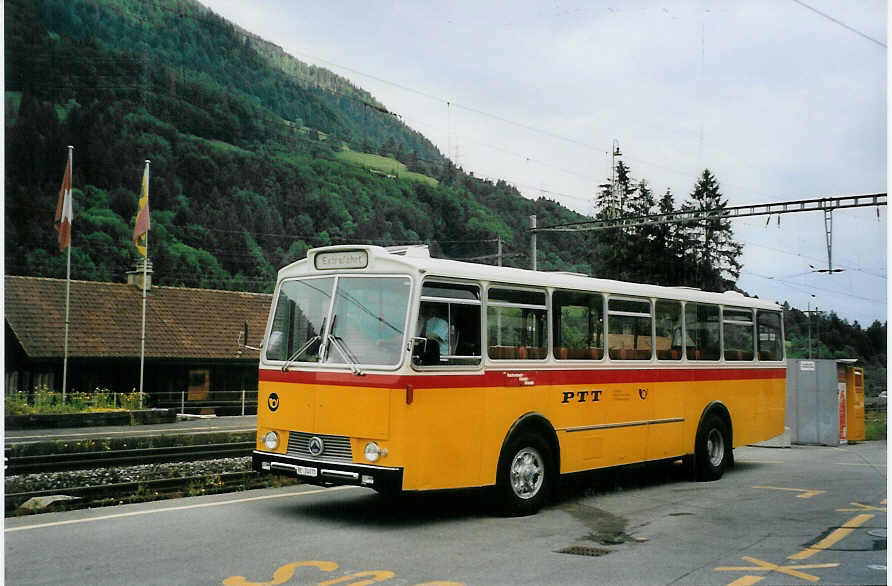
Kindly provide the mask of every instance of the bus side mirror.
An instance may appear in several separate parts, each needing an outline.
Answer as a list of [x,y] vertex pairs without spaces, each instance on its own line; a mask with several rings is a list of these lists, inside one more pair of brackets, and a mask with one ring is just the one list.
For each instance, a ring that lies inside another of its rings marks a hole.
[[423,355],[426,348],[427,339],[423,337],[411,337],[410,340],[410,348],[412,353],[412,357],[420,359]]
[[248,337],[248,324],[245,320],[243,331],[239,335],[237,341],[239,348],[239,354],[244,351],[244,349],[259,351],[262,348],[248,345],[247,343]]

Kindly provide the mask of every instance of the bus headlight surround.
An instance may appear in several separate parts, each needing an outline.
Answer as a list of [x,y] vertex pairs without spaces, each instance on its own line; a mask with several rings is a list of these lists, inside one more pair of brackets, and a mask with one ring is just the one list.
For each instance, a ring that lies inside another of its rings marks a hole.
[[378,446],[375,442],[370,442],[365,445],[364,452],[365,458],[370,462],[376,462],[379,458],[387,456],[387,450]]
[[272,451],[276,450],[279,444],[279,439],[278,435],[275,431],[271,431],[262,436],[262,441],[264,445],[268,450]]

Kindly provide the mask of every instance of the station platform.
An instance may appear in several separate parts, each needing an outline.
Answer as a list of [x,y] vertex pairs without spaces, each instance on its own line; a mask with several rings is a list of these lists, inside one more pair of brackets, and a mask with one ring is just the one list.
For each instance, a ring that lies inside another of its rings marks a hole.
[[185,435],[203,433],[248,431],[256,429],[256,415],[212,417],[179,416],[176,422],[170,423],[142,425],[69,428],[4,430],[4,440],[5,446],[28,443],[92,439],[138,437],[173,435]]

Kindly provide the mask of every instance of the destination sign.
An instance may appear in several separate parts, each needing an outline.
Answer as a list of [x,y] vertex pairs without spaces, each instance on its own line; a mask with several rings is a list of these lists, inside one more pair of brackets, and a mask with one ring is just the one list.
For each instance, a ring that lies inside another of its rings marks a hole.
[[328,252],[320,253],[315,256],[315,268],[319,270],[352,269],[360,269],[368,267],[368,256],[366,251],[360,250],[348,251]]

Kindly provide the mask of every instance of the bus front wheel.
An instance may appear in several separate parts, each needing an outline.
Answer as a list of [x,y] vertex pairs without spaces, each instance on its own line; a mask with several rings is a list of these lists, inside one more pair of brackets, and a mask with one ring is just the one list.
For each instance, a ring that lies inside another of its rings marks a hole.
[[498,505],[502,513],[508,516],[523,516],[536,513],[544,504],[550,488],[553,474],[551,452],[548,445],[540,436],[530,433],[520,433],[509,441],[504,448],[500,458],[497,483]]
[[695,447],[695,478],[700,481],[712,481],[721,478],[730,461],[731,453],[730,435],[727,424],[714,413],[704,418],[697,432]]

